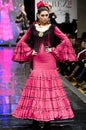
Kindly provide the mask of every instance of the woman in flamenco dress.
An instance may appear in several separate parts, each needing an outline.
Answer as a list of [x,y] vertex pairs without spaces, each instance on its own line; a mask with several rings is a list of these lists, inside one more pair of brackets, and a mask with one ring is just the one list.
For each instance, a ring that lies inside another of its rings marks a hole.
[[[38,11],[37,14],[39,21],[40,22],[32,25],[31,25],[19,42],[18,42],[13,55],[12,60],[16,62],[28,62],[32,60],[33,62],[33,69],[30,74],[28,79],[27,80],[20,99],[17,106],[14,111],[13,114],[16,118],[27,119],[31,119],[35,121],[40,122],[44,124],[43,122],[47,122],[53,120],[60,120],[72,118],[74,117],[74,114],[72,110],[68,99],[65,91],[63,87],[61,79],[56,67],[56,60],[59,61],[63,62],[68,61],[77,61],[77,60],[74,49],[73,49],[71,44],[67,36],[60,31],[57,26],[53,25],[50,24],[48,20],[49,20],[49,11],[48,6],[45,2],[41,1],[37,3],[37,7]],[[54,45],[54,36],[59,37],[61,41],[59,45]]]
[[[16,21],[15,21],[18,29],[19,31],[19,35],[17,39],[17,42],[20,40],[25,33],[29,27],[29,20],[27,18],[26,11],[25,13],[25,8],[23,3],[21,3],[20,6],[20,10],[17,16],[16,17]],[[19,23],[20,25],[21,26],[18,25]]]
[[13,34],[11,22],[9,14],[9,12],[14,10],[12,0],[5,0],[3,1],[1,0],[0,3],[1,18],[0,25],[0,39],[6,41],[14,39],[13,38]]

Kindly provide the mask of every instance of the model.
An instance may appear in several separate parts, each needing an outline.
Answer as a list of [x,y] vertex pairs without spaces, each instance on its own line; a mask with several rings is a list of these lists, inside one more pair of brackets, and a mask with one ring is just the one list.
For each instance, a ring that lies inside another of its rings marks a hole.
[[[77,61],[77,60],[74,49],[73,49],[71,44],[69,40],[66,35],[61,32],[56,26],[49,24],[48,19],[49,21],[49,12],[48,5],[42,1],[41,1],[37,3],[37,7],[38,11],[37,14],[39,22],[40,23],[31,25],[27,32],[17,44],[12,60],[18,62],[34,61],[33,62],[33,69],[28,78],[22,93],[21,97],[15,110],[13,113],[13,116],[24,119],[31,119],[33,120],[45,122],[57,119],[61,120],[66,119],[73,118],[74,116],[73,112],[70,105],[69,101],[64,90],[60,76],[58,72],[57,73],[56,61],[66,62],[67,61]],[[59,45],[55,46],[54,43],[54,36],[56,36],[60,38],[61,42]]]

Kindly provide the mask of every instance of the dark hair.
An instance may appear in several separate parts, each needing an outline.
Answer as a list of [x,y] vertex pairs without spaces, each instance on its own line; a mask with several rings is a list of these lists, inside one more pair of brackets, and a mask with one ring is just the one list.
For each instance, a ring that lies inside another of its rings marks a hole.
[[43,6],[44,7],[40,7],[38,10],[37,14],[39,14],[43,11],[45,11],[49,12],[49,9],[48,8]]

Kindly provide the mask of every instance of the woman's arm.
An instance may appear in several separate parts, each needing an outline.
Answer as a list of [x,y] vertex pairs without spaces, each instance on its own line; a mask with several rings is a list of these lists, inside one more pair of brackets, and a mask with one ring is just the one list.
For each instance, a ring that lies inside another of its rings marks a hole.
[[55,55],[56,59],[60,61],[61,62],[68,61],[72,62],[73,61],[77,61],[77,57],[74,49],[73,48],[71,43],[67,36],[57,27],[55,25],[54,31],[54,35],[55,35],[61,39],[61,43],[60,44],[55,47],[57,48],[52,48],[52,53]]
[[31,47],[27,44],[27,40],[30,36],[30,31],[31,33],[30,29],[30,27],[27,32],[25,34],[21,39],[22,40],[18,40],[20,41],[18,42],[14,51],[14,53],[12,59],[13,61],[20,62],[25,62],[31,60],[32,56],[32,52],[33,52],[32,48],[29,48]]
[[68,40],[69,42],[70,44],[70,42],[67,36],[56,26],[55,26],[54,30],[54,34],[62,40]]

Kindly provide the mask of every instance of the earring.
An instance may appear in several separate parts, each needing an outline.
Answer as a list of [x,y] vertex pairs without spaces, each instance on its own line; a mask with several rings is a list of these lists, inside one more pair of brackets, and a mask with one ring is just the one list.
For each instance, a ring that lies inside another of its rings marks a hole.
[[40,25],[40,20],[38,20],[38,25]]
[[47,24],[51,24],[50,19],[47,23]]

